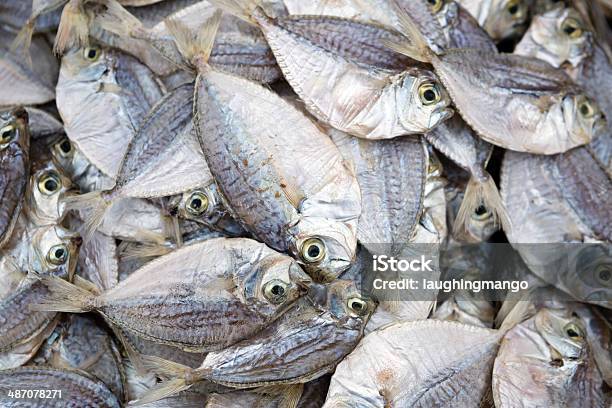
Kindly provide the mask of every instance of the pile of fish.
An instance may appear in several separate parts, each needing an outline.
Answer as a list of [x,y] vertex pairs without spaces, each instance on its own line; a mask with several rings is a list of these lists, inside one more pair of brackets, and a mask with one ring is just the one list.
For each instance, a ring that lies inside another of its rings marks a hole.
[[[0,406],[5,407],[372,407],[609,407],[612,402],[612,160],[612,60],[611,1],[602,0],[0,0]],[[463,280],[477,280],[492,261],[489,243],[501,243],[518,254],[505,268],[529,282],[529,288],[496,300],[462,288],[430,299],[409,291],[407,300],[378,297],[363,287],[374,255],[407,256],[422,246],[434,248],[441,262],[426,278],[438,282],[461,268]],[[577,247],[572,268],[556,260],[571,253]]]

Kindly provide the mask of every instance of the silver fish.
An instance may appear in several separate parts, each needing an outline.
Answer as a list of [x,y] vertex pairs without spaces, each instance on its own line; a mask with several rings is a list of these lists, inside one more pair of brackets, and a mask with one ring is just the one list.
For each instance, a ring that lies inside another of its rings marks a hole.
[[138,402],[143,403],[158,399],[160,395],[168,395],[189,388],[198,381],[207,380],[224,385],[238,388],[301,383],[318,378],[329,372],[354,348],[361,338],[366,322],[376,305],[360,296],[352,282],[337,280],[326,286],[315,284],[308,295],[322,300],[324,304],[312,303],[312,299],[303,299],[275,323],[255,336],[236,344],[221,351],[209,353],[199,368],[193,369],[169,361],[149,360],[148,364],[152,369],[172,378]]
[[494,365],[492,386],[495,407],[534,406],[549,406],[582,407],[586,405],[593,407],[607,407],[600,387],[601,377],[593,361],[585,336],[585,332],[579,320],[559,311],[542,309],[532,318],[510,330],[503,339]]
[[[396,44],[394,48],[416,59],[431,62],[437,75],[448,91],[458,111],[469,126],[481,137],[489,142],[511,150],[542,154],[560,153],[589,142],[600,134],[605,127],[605,118],[595,102],[563,72],[552,67],[547,63],[534,58],[469,49],[451,49],[438,54],[433,52],[409,15],[404,14],[405,31],[414,44]],[[538,134],[539,138],[533,138],[532,134]]]
[[[350,266],[356,248],[356,224],[361,210],[359,188],[356,177],[344,162],[340,153],[331,140],[302,113],[273,92],[251,81],[217,71],[200,60],[200,73],[196,81],[194,109],[194,123],[206,160],[231,213],[254,236],[279,251],[288,251],[310,270],[324,279],[334,278]],[[185,55],[192,62],[197,62],[200,56],[208,55],[219,16],[218,12],[214,21],[206,25],[199,42],[204,48],[196,47],[196,54]],[[187,28],[177,24],[177,38],[188,39]],[[191,45],[179,42],[179,49],[189,50]],[[289,130],[285,125],[287,121],[293,125]]]
[[[103,382],[79,370],[60,369],[44,367],[30,367],[26,366],[9,370],[0,370],[0,388],[1,392],[0,404],[5,407],[23,407],[27,408],[44,407],[89,406],[104,408],[121,408],[121,403]],[[39,397],[20,399],[11,398],[7,392],[17,390],[44,390],[43,397]],[[45,398],[47,394],[54,396],[53,390],[61,390],[61,398],[55,394],[55,398]]]
[[68,137],[93,165],[112,179],[116,177],[130,141],[152,106],[162,97],[162,91],[157,80],[150,70],[132,57],[115,50],[94,46],[73,50],[62,58],[62,64],[56,90],[57,94],[57,106],[65,126]]
[[[260,8],[243,10],[234,12],[248,15],[261,27],[286,79],[305,104],[306,109],[321,121],[339,130],[368,139],[383,139],[426,132],[453,115],[449,97],[431,72],[417,68],[409,68],[401,72],[387,70],[369,66],[363,66],[340,55],[335,54],[284,28]],[[228,2],[216,0],[215,3],[222,5]]]
[[[200,352],[222,348],[248,337],[263,329],[289,309],[303,293],[310,279],[290,257],[278,253],[255,241],[240,238],[232,239],[218,238],[187,246],[147,264],[113,288],[98,295],[87,291],[56,278],[40,278],[50,289],[51,295],[39,302],[35,307],[40,310],[52,310],[77,312],[98,311],[108,321],[121,329],[159,343],[173,345],[187,350]],[[177,319],[183,323],[177,325]],[[227,324],[229,318],[233,323]]]
[[30,137],[28,123],[28,114],[24,109],[18,108],[11,111],[0,113],[0,170],[3,175],[0,180],[0,247],[4,246],[10,238],[20,213],[28,181],[30,167],[29,156]]
[[31,222],[38,226],[58,224],[63,220],[66,212],[65,204],[62,200],[70,195],[75,194],[75,190],[70,179],[57,167],[53,161],[46,161],[32,167],[32,174],[29,181],[28,189],[26,193],[26,204],[25,208],[28,217]]

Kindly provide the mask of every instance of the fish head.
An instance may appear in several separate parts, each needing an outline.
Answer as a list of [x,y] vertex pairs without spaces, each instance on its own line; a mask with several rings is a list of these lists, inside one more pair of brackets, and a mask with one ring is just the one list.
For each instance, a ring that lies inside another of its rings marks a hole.
[[451,101],[449,94],[438,79],[432,72],[421,69],[409,69],[403,75],[401,84],[401,88],[398,93],[399,97],[404,99],[404,103],[398,103],[398,115],[401,125],[407,129],[413,129],[418,128],[425,133],[444,121],[452,117],[455,111],[450,107]]
[[187,191],[170,199],[168,206],[168,210],[171,215],[175,215],[181,218],[210,225],[215,223],[218,218],[223,212],[223,207],[215,184],[213,184],[203,187]]
[[603,133],[606,128],[606,118],[596,102],[591,98],[583,94],[568,94],[563,99],[561,103],[562,119],[567,130],[568,128],[568,137],[570,140],[570,147],[586,144]]
[[27,194],[28,211],[31,216],[36,219],[38,223],[46,223],[50,224],[58,222],[63,218],[65,211],[65,202],[61,199],[67,196],[76,195],[77,191],[70,180],[53,161],[47,161],[35,171],[34,171],[30,178],[30,184]]
[[525,31],[529,13],[528,4],[528,0],[491,0],[480,3],[490,3],[484,22],[480,18],[479,21],[483,27],[494,41],[500,41],[505,39],[514,38],[520,35]]
[[527,32],[517,47],[523,55],[529,55],[546,61],[557,68],[568,60],[575,67],[588,56],[593,39],[592,33],[586,29],[586,25],[577,11],[571,8],[555,8],[542,15],[535,16]]
[[20,107],[12,110],[0,113],[0,151],[4,150],[11,145],[18,145],[22,151],[28,151],[30,139],[28,114],[26,110]]
[[45,227],[37,228],[32,235],[31,244],[33,249],[31,258],[29,261],[29,267],[35,271],[42,273],[49,273],[58,274],[66,273],[70,278],[73,274],[78,260],[78,251],[82,241],[79,235],[58,225],[53,225]]
[[532,15],[537,15],[545,13],[553,9],[560,8],[564,8],[568,6],[568,1],[564,0],[533,0],[531,7]]
[[290,251],[299,261],[313,278],[318,281],[329,281],[334,279],[351,266],[356,254],[357,241],[355,229],[343,222],[321,217],[304,217],[289,231],[292,236],[290,244]]
[[608,308],[612,304],[609,300],[612,295],[612,249],[607,245],[594,244],[588,244],[568,247],[565,252],[568,254],[568,267],[559,272],[559,278],[563,281],[565,286],[572,289],[572,294],[578,299],[588,302],[592,302]]
[[76,81],[87,81],[98,80],[108,73],[109,70],[113,70],[116,64],[116,59],[112,52],[96,44],[90,44],[89,46],[78,48],[74,48],[64,55],[62,59],[61,74],[64,78]]
[[[309,285],[312,284],[312,280],[306,272],[299,266],[295,260],[283,254],[273,253],[262,259],[257,265],[256,280],[251,280],[246,282],[246,291],[254,293],[262,302],[270,304],[277,309],[291,304],[307,293]],[[248,285],[254,285],[257,287],[249,288]]]
[[535,317],[535,327],[538,332],[550,347],[552,356],[558,356],[565,361],[574,361],[583,359],[585,355],[587,347],[585,336],[585,330],[579,319],[569,315],[565,312],[549,309],[541,309]]
[[499,229],[498,223],[495,218],[491,210],[484,205],[480,205],[471,213],[470,218],[466,226],[466,231],[470,238],[477,242],[481,242],[485,241]]
[[331,315],[346,326],[360,329],[364,327],[376,308],[374,301],[364,296],[357,288],[354,282],[349,280],[342,280],[338,279],[327,285],[327,301],[326,308]]

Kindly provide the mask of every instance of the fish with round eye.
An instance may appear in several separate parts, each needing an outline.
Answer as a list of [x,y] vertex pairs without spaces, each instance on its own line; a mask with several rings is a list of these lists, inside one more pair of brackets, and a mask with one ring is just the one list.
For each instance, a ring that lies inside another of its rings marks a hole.
[[139,399],[138,404],[154,401],[163,396],[189,388],[197,381],[206,380],[235,388],[251,388],[265,385],[298,384],[316,379],[331,371],[347,354],[353,350],[362,337],[364,327],[375,308],[374,302],[359,295],[352,281],[336,280],[328,285],[313,285],[315,291],[324,291],[317,298],[325,299],[323,305],[313,304],[308,297],[300,299],[295,306],[264,330],[251,337],[222,350],[209,353],[199,367],[195,369],[169,361],[144,358],[145,364],[153,371],[171,379],[163,382]]
[[[585,339],[585,332],[580,319],[571,316],[571,310],[567,309],[542,309],[533,317],[518,325],[507,333],[503,340],[494,365],[492,387],[496,407],[513,407],[517,405],[552,406],[562,403],[566,407],[582,407],[585,403],[593,407],[607,407],[601,388],[602,377],[592,357],[592,351]],[[528,389],[527,393],[521,391]]]
[[517,44],[514,53],[520,55],[536,57],[564,70],[585,92],[593,101],[584,102],[578,108],[579,115],[588,120],[592,120],[593,115],[606,114],[612,110],[612,97],[609,90],[612,85],[612,63],[604,40],[600,39],[577,10],[570,8],[557,7],[543,14],[535,16],[528,30],[522,40]]
[[29,150],[30,142],[30,137],[28,123],[28,114],[22,107],[13,110],[0,113],[0,171],[3,175],[0,179],[0,247],[4,246],[10,238],[20,213],[24,200],[30,168]]
[[[56,100],[58,111],[65,125],[66,134],[76,149],[85,156],[87,160],[108,177],[116,178],[127,149],[137,130],[150,110],[161,98],[164,92],[154,74],[144,65],[134,58],[115,49],[105,48],[93,44],[86,47],[73,49],[63,56],[56,88]],[[107,115],[111,110],[113,115]]]
[[[49,295],[32,308],[44,311],[98,312],[119,329],[153,342],[181,348],[187,351],[198,352],[222,349],[234,343],[254,335],[292,308],[295,302],[305,294],[311,280],[291,257],[278,253],[258,242],[244,238],[215,238],[185,246],[146,264],[115,286],[98,294],[94,294],[69,283],[53,277],[41,277],[42,282],[49,290]],[[194,312],[185,315],[185,306]]]
[[[410,68],[401,72],[363,65],[344,56],[334,53],[287,29],[279,22],[267,16],[262,8],[249,9],[249,2],[239,2],[244,9],[239,12],[230,6],[229,11],[247,16],[261,28],[277,60],[282,61],[279,65],[288,82],[304,103],[305,108],[319,120],[341,131],[366,139],[386,139],[404,135],[424,133],[453,115],[449,97],[439,80],[429,71],[418,68]],[[227,2],[215,1],[222,6]]]
[[[549,155],[561,153],[585,144],[603,134],[606,124],[605,118],[592,98],[588,97],[583,89],[574,83],[567,74],[538,59],[512,54],[502,54],[488,50],[466,49],[447,49],[439,52],[430,48],[428,41],[410,15],[404,13],[402,21],[411,41],[392,45],[396,50],[424,62],[430,62],[442,84],[449,93],[457,111],[478,136],[490,143],[511,150],[528,153]],[[582,110],[585,102],[593,107],[594,115]],[[537,139],[531,136],[538,133]]]
[[30,221],[37,226],[56,224],[62,220],[65,214],[65,205],[62,199],[76,193],[71,181],[53,161],[48,161],[39,164],[32,170],[32,174],[30,178],[29,188],[26,194],[26,208]]
[[493,39],[498,42],[506,39],[510,39],[518,37],[524,32],[529,13],[528,4],[527,0],[455,0],[471,14]]

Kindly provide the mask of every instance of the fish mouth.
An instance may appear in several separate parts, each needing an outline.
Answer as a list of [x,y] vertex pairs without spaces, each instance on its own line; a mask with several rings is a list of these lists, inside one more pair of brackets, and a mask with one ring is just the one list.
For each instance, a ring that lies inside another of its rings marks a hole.
[[456,111],[452,108],[447,106],[448,107],[440,108],[437,112],[436,110],[436,115],[434,115],[435,119],[430,125],[430,129],[431,129],[453,117]]

